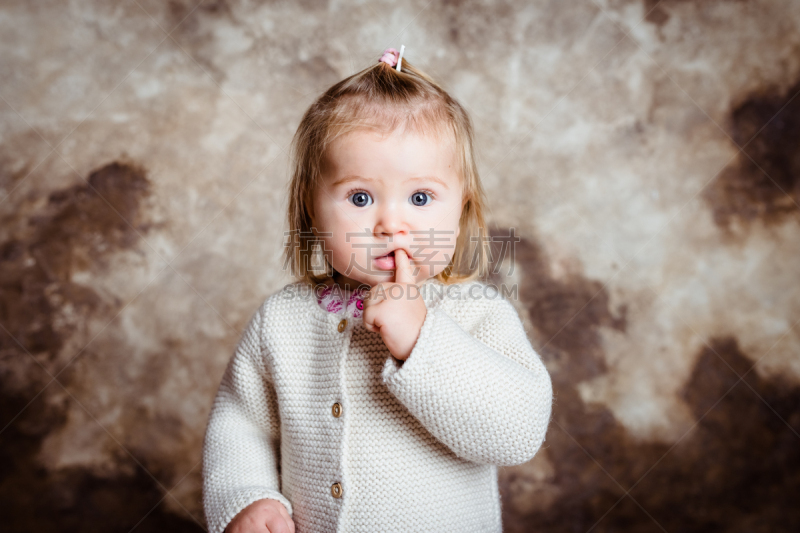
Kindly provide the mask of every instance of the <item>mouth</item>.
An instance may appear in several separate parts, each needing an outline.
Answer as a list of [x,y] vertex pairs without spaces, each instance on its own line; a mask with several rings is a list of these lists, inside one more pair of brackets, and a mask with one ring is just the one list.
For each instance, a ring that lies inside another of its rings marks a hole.
[[394,250],[382,256],[378,257],[373,260],[376,267],[380,270],[395,270],[395,254]]

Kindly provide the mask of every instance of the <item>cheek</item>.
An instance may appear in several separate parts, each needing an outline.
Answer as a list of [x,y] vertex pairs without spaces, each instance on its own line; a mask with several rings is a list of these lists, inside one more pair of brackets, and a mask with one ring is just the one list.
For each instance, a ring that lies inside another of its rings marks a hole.
[[362,246],[358,246],[359,240],[351,237],[348,243],[346,231],[334,231],[333,235],[329,237],[327,246],[331,252],[331,261],[334,268],[342,273],[350,267],[355,267],[362,266],[365,262],[364,258],[366,251]]
[[456,240],[460,231],[460,224],[461,210],[457,209],[453,209],[439,224],[439,231],[447,231],[448,238],[454,243]]
[[459,232],[459,222],[462,211],[457,207],[448,209],[449,213],[438,212],[424,221],[420,220],[420,226],[424,226],[424,230],[420,227],[423,233],[415,237],[423,270],[428,277],[432,277],[442,271],[450,262],[455,254],[457,239]]
[[443,246],[441,252],[446,258],[448,262],[455,254],[457,241],[460,230],[459,223],[461,214],[460,210],[456,210],[453,214],[449,215],[442,223],[440,228],[447,231],[448,242],[442,241]]
[[320,210],[319,217],[317,221],[319,231],[325,234],[325,238],[330,241],[344,242],[348,228],[346,221],[342,220],[341,213],[327,206]]

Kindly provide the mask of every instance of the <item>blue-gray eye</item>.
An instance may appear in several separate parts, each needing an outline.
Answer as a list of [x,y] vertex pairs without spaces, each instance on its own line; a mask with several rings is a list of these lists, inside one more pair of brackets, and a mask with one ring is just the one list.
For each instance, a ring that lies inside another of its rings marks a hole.
[[355,206],[359,207],[363,207],[372,204],[372,199],[367,193],[359,191],[351,195],[349,199]]
[[421,192],[415,192],[410,198],[411,203],[416,206],[424,206],[430,203],[431,198],[429,194],[419,191]]

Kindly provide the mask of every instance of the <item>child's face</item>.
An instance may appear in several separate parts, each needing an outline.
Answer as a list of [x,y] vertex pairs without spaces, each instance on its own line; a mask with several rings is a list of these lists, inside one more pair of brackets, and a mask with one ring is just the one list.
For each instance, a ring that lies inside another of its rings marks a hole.
[[352,284],[365,283],[372,286],[378,283],[395,281],[393,251],[401,247],[408,256],[417,283],[439,274],[448,265],[454,253],[463,203],[461,179],[458,174],[453,142],[413,133],[393,133],[387,137],[364,129],[341,136],[330,146],[323,169],[322,184],[314,194],[314,225],[323,242],[329,263]]

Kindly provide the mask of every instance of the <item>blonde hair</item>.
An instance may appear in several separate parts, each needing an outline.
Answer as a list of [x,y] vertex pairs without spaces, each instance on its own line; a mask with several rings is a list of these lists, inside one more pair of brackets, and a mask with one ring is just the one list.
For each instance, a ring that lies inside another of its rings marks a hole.
[[454,139],[462,184],[462,211],[459,223],[460,230],[450,264],[435,277],[445,284],[469,281],[484,276],[488,269],[488,241],[484,218],[485,194],[481,185],[474,158],[472,124],[466,110],[431,78],[403,59],[400,72],[383,62],[379,62],[333,85],[312,104],[303,117],[292,141],[293,175],[289,187],[288,223],[290,238],[284,250],[285,263],[295,278],[317,285],[328,279],[335,271],[325,257],[325,273],[317,276],[311,269],[312,258],[319,241],[312,231],[313,193],[320,184],[322,168],[326,151],[335,139],[355,130],[372,129],[390,133],[401,127],[417,132],[448,136]]

